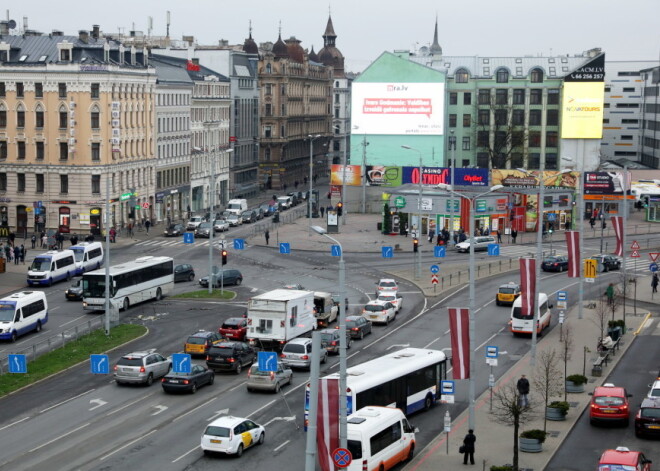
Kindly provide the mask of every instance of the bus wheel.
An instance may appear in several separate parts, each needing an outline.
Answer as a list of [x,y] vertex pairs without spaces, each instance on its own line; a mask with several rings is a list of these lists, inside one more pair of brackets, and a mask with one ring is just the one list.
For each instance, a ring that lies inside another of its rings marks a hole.
[[126,297],[123,302],[123,310],[126,311],[128,310],[130,306],[130,302],[128,297]]
[[35,328],[35,332],[39,333],[42,329],[42,325],[40,321],[38,321]]
[[67,270],[66,279],[67,282],[70,281],[70,274]]
[[11,342],[16,342],[17,338],[17,332],[15,331],[13,331],[11,335]]
[[156,301],[160,301],[162,298],[162,292],[161,288],[158,288],[156,294]]
[[414,456],[414,448],[415,448],[414,444],[411,444],[406,461],[412,461],[412,460]]
[[427,395],[424,402],[424,410],[429,410],[432,406],[433,404],[432,399],[430,395]]
[[51,287],[53,283],[53,279],[51,278],[49,278],[48,282],[48,286]]

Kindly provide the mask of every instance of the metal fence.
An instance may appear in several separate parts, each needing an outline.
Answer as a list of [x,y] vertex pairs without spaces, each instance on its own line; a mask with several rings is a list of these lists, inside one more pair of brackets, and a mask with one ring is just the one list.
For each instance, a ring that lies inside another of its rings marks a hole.
[[0,375],[8,373],[8,354],[21,354],[25,355],[28,362],[33,361],[40,356],[56,349],[64,346],[69,342],[77,339],[82,336],[90,333],[93,331],[103,327],[104,316],[92,317],[86,321],[64,330],[58,334],[52,335],[28,346],[22,347],[18,347],[11,352],[0,354]]

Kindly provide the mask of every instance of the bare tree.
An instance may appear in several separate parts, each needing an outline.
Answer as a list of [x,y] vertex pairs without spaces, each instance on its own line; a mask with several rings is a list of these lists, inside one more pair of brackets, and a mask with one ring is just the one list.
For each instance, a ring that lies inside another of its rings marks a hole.
[[544,402],[543,420],[544,422],[543,431],[547,433],[547,421],[546,414],[548,405],[550,398],[562,393],[561,373],[557,367],[559,357],[555,349],[541,351],[538,357],[538,361],[533,381],[535,386]]
[[513,471],[518,471],[519,457],[519,450],[518,441],[520,426],[525,424],[534,417],[533,407],[523,406],[520,400],[520,395],[517,389],[515,381],[510,382],[502,385],[493,392],[494,401],[492,413],[496,421],[504,425],[513,427],[513,437],[514,441],[513,452]]
[[620,307],[623,300],[621,292],[615,285],[614,290],[614,295],[611,300],[612,301],[608,300],[608,307],[610,310],[612,315],[611,320],[614,321],[615,314],[616,310]]
[[607,323],[609,312],[609,308],[607,304],[606,300],[601,297],[597,302],[593,314],[593,319],[594,323],[598,326],[599,330],[599,339],[603,339],[605,335]]
[[563,362],[564,370],[564,374],[563,378],[564,382],[564,401],[567,401],[566,380],[567,376],[567,364],[571,357],[571,355],[574,345],[574,341],[572,331],[569,325],[566,322],[562,327],[562,338],[561,347],[559,355],[560,360]]
[[[521,162],[512,162],[516,166],[524,166],[525,139],[528,133],[524,124],[524,108],[511,105],[498,95],[485,97],[479,95],[477,108],[477,148],[485,150],[488,154],[489,161],[491,168],[506,168],[506,163],[512,161],[513,154],[520,153]],[[481,102],[487,100],[487,104]]]

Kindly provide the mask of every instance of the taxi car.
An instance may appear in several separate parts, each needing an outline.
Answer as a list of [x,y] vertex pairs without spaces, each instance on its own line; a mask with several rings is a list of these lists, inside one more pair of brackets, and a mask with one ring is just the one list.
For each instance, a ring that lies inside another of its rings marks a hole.
[[232,454],[238,457],[242,456],[244,450],[255,445],[260,445],[264,443],[265,437],[265,428],[248,419],[231,416],[223,416],[210,423],[206,428],[201,438],[201,448],[206,455],[215,452],[227,454]]
[[598,466],[598,471],[651,471],[651,467],[652,461],[647,459],[642,452],[632,451],[625,447],[618,447],[614,450],[606,450],[601,456]]
[[500,306],[503,305],[513,305],[514,302],[521,293],[521,288],[519,284],[514,282],[510,282],[499,286],[498,291],[496,297],[496,305]]
[[605,423],[620,422],[627,427],[629,422],[630,412],[629,398],[633,396],[627,393],[625,388],[616,386],[611,383],[606,383],[602,386],[596,387],[593,393],[589,393],[592,397],[590,404],[589,411],[590,422],[592,425],[600,422]]
[[184,345],[184,353],[192,355],[206,355],[213,344],[213,343],[224,340],[219,333],[201,330],[188,337]]

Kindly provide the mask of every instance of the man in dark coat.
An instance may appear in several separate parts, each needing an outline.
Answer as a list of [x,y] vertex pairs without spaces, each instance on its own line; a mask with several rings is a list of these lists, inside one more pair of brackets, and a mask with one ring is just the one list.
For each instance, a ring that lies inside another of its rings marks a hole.
[[515,244],[516,244],[516,240],[518,233],[519,232],[515,229],[512,229],[511,231],[511,235],[512,243]]
[[525,375],[521,375],[521,377],[517,383],[517,389],[520,396],[520,405],[523,407],[528,407],[529,403],[528,400],[528,396],[530,389],[530,384]]
[[464,438],[463,442],[464,450],[464,460],[462,464],[467,465],[468,459],[468,455],[470,459],[470,464],[474,465],[475,463],[474,458],[476,437],[471,428],[468,433]]

